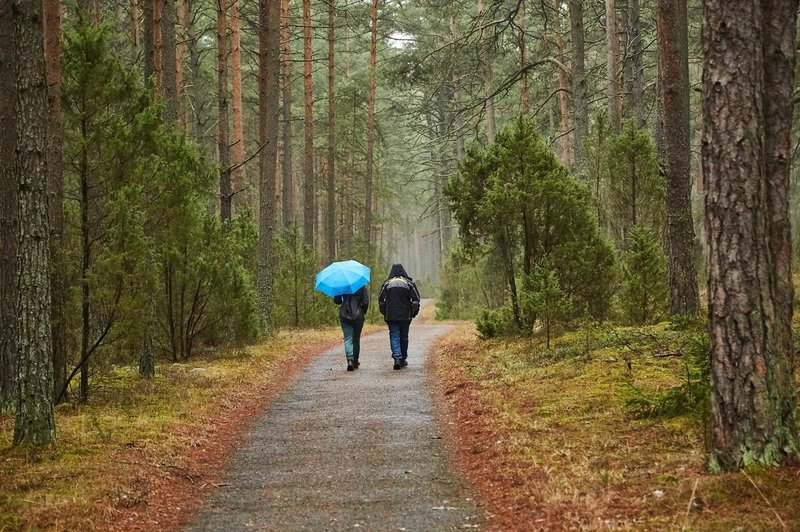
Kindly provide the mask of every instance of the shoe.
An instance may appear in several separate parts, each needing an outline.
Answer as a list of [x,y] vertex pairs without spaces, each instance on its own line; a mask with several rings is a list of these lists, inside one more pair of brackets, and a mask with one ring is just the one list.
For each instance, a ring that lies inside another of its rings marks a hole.
[[347,366],[347,371],[353,371],[355,370],[355,366],[353,362],[352,361],[348,361]]
[[355,369],[357,369],[361,366],[360,365],[359,361],[355,360],[354,360],[352,364]]
[[401,367],[404,368],[408,366],[408,364],[406,360],[402,360],[400,363]]
[[393,367],[394,370],[400,370],[402,367],[401,363],[399,361],[395,361]]

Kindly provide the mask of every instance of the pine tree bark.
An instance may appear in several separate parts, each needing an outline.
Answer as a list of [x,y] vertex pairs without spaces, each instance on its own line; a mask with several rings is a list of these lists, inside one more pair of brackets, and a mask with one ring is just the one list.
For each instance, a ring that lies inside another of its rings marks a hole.
[[141,51],[141,38],[140,33],[141,29],[139,24],[140,14],[139,0],[131,0],[130,4],[131,20],[131,52],[132,54],[131,61],[133,65],[138,63]]
[[144,64],[144,78],[145,84],[149,87],[155,87],[155,52],[154,39],[155,35],[154,18],[154,5],[157,0],[143,0],[143,36]]
[[242,73],[241,30],[239,7],[239,0],[233,0],[230,5],[231,17],[231,54],[232,104],[233,144],[232,149],[233,169],[233,194],[237,199],[236,203],[245,206],[249,203],[247,199],[250,194],[246,191],[246,171],[243,165],[245,157],[245,147],[243,113]]
[[177,123],[179,112],[178,87],[177,80],[177,52],[175,0],[161,0],[161,8],[160,30],[161,38],[162,76],[161,90],[165,106],[165,121],[170,124]]
[[63,194],[63,166],[62,162],[63,144],[61,98],[60,37],[61,23],[61,0],[45,0],[44,5],[45,27],[45,46],[48,92],[48,141],[47,156],[49,201],[48,205],[50,229],[51,283],[51,317],[53,352],[53,359],[54,401],[66,382],[67,350],[66,327],[64,319],[64,307],[66,303],[66,285],[61,264],[62,237],[64,229]]
[[177,23],[179,30],[177,34],[176,82],[178,103],[178,122],[184,130],[189,131],[190,125],[188,119],[185,76],[185,66],[187,54],[188,29],[188,0],[178,0],[177,17],[178,15]]
[[[485,33],[483,28],[480,33],[479,52],[484,93],[485,97],[485,103],[487,138],[489,143],[493,142],[496,135],[496,123],[494,99],[492,95],[493,76],[492,59],[489,52],[489,44],[485,42]],[[478,17],[482,18],[486,10],[485,4],[485,0],[478,0]]]
[[17,361],[17,409],[13,443],[39,447],[55,440],[55,426],[53,410],[52,342],[50,316],[49,226],[47,202],[47,115],[48,111],[46,70],[43,45],[43,6],[41,0],[13,0],[16,101],[16,147],[15,168],[19,214],[17,249],[18,278]]
[[661,115],[664,119],[661,134],[662,162],[667,184],[666,203],[670,282],[670,306],[672,315],[694,317],[699,313],[699,298],[696,269],[694,261],[695,239],[691,207],[691,159],[688,53],[688,24],[686,0],[658,0],[657,11],[658,64]]
[[281,4],[271,0],[261,0],[259,15],[260,26],[259,47],[259,64],[260,68],[259,87],[259,137],[263,147],[260,156],[259,258],[257,283],[262,320],[263,324],[268,327],[272,325],[272,283],[275,264],[273,245],[275,218],[275,196],[277,173],[277,161],[279,130],[280,98]]
[[282,83],[282,131],[283,135],[282,148],[281,171],[282,184],[281,189],[281,205],[283,228],[289,228],[295,224],[294,203],[293,168],[292,115],[292,103],[293,99],[292,86],[292,63],[290,54],[291,46],[291,37],[289,25],[289,0],[281,0],[281,70],[283,78]]
[[375,178],[374,163],[375,128],[375,116],[377,81],[377,37],[378,15],[378,0],[372,0],[370,15],[370,36],[369,75],[367,101],[367,140],[366,161],[365,194],[364,238],[367,248],[372,249],[374,236],[373,225],[373,190]]
[[231,210],[232,196],[231,169],[230,160],[229,121],[227,49],[227,0],[217,0],[217,38],[218,48],[217,53],[218,92],[217,96],[218,104],[218,113],[217,136],[220,183],[220,219],[224,222],[230,221],[232,214]]
[[585,51],[584,18],[583,0],[569,0],[569,8],[572,43],[572,104],[574,129],[573,134],[573,152],[574,170],[579,177],[586,177],[586,161],[584,143],[588,136],[589,123],[588,112],[588,100],[585,67]]
[[333,261],[336,256],[336,205],[335,188],[336,114],[335,83],[336,79],[335,66],[335,43],[336,33],[335,29],[336,19],[336,0],[329,0],[328,5],[328,135],[327,168],[328,172],[327,201],[327,250],[329,261]]
[[743,0],[715,0],[704,3],[703,48],[704,61],[703,86],[704,141],[702,151],[706,212],[705,221],[708,252],[709,329],[711,338],[712,436],[712,467],[729,471],[751,463],[776,464],[800,457],[795,412],[796,405],[789,324],[791,320],[791,304],[784,304],[791,293],[779,272],[788,272],[784,213],[788,207],[788,177],[781,165],[788,163],[788,132],[792,125],[791,104],[797,0],[773,0],[760,3]]
[[642,32],[640,18],[640,7],[639,0],[626,0],[624,4],[625,38],[626,43],[625,47],[627,51],[624,61],[625,93],[625,104],[623,116],[633,120],[637,128],[641,129],[646,126],[647,112],[647,107],[644,95],[644,68],[642,62],[643,51]]
[[[16,132],[15,127],[9,127],[5,133],[0,136],[0,411],[11,410],[15,400],[16,366],[17,271],[16,255],[18,226],[17,177],[14,171],[15,164]],[[15,46],[0,46],[0,124],[14,124],[16,116]],[[0,2],[0,35],[13,35],[14,28],[11,2]]]
[[303,0],[303,13],[304,83],[304,144],[303,174],[304,208],[303,230],[304,242],[314,249],[314,232],[316,212],[315,208],[314,155],[314,127],[313,104],[313,92],[312,35],[311,0]]
[[[525,69],[527,64],[526,43],[525,35],[526,29],[526,15],[525,0],[519,0],[517,17],[516,21],[519,33],[518,38],[518,46],[520,57],[520,68]],[[522,75],[520,92],[521,98],[521,111],[523,116],[527,116],[530,110],[528,80],[528,76],[527,71]]]
[[161,32],[162,6],[161,0],[152,0],[153,28],[152,26],[153,48],[153,57],[154,81],[154,85],[156,92],[160,94],[162,90],[163,59],[162,54],[162,36]]
[[607,84],[609,117],[613,132],[620,132],[622,125],[622,109],[619,64],[620,66],[620,51],[617,18],[616,0],[606,0],[606,26],[607,48]]
[[[561,162],[568,167],[572,166],[570,134],[569,93],[570,92],[567,74],[562,68],[558,68],[559,92],[559,103],[561,130]],[[554,20],[554,28],[556,39],[556,51],[558,60],[562,65],[566,64],[565,57],[561,21],[562,17],[561,8],[561,3],[556,0],[555,5],[556,12]]]

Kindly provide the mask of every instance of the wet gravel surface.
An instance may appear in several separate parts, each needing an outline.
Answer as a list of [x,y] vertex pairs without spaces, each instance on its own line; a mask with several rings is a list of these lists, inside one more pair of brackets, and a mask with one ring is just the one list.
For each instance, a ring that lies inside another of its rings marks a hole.
[[361,367],[354,372],[347,372],[342,346],[327,352],[310,365],[282,396],[278,397],[240,445],[217,493],[204,506],[185,530],[196,531],[251,530],[393,530],[426,531],[479,529],[484,520],[465,482],[451,472],[425,381],[424,363],[426,351],[434,339],[448,331],[447,325],[429,325],[415,322],[411,325],[408,368],[393,371],[387,331],[362,338]]

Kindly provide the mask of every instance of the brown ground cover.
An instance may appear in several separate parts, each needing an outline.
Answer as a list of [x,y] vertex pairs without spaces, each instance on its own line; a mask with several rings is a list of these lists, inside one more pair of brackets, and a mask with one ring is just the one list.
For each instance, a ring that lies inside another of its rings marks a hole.
[[[464,325],[438,343],[430,362],[438,400],[444,405],[441,413],[458,466],[473,483],[490,517],[489,530],[800,530],[800,466],[778,469],[754,468],[742,473],[711,475],[706,470],[702,423],[688,416],[652,420],[634,419],[624,404],[633,387],[660,391],[680,383],[684,363],[681,357],[656,358],[651,355],[670,341],[670,333],[656,330],[647,333],[663,337],[659,345],[591,347],[579,333],[563,336],[549,352],[535,341],[485,341],[478,339],[472,325]],[[567,353],[562,359],[552,354]]]
[[[219,476],[236,445],[252,421],[310,360],[341,341],[341,332],[332,328],[322,331],[285,331],[259,345],[240,350],[209,351],[184,363],[159,365],[154,381],[139,379],[134,368],[112,368],[97,380],[89,406],[61,406],[57,411],[57,444],[32,458],[10,447],[14,420],[7,416],[0,417],[0,531],[22,529],[73,530],[169,530],[186,521],[201,500],[219,484]],[[379,327],[368,326],[365,334]]]

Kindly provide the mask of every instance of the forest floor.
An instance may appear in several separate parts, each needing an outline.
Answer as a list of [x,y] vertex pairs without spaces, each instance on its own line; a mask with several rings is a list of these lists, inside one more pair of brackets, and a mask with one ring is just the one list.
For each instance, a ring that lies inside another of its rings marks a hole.
[[682,415],[642,418],[641,413],[660,407],[673,410],[677,400],[669,391],[698,377],[688,360],[693,335],[661,326],[632,329],[587,329],[559,337],[548,350],[541,340],[480,340],[473,326],[464,324],[437,345],[430,361],[440,400],[447,405],[450,438],[462,473],[472,482],[488,516],[488,530],[800,530],[800,467],[754,468],[739,473],[709,474],[703,440],[708,428],[701,416]]
[[[754,468],[742,473],[711,475],[705,465],[703,421],[684,414],[669,418],[639,419],[630,399],[652,398],[687,379],[687,336],[662,325],[644,329],[587,329],[561,336],[547,350],[540,340],[479,340],[472,325],[457,321],[434,344],[425,371],[434,406],[421,408],[411,417],[438,418],[439,429],[412,430],[436,447],[437,469],[453,486],[462,486],[461,476],[472,485],[480,512],[468,510],[468,521],[459,516],[461,527],[501,530],[630,529],[637,530],[800,530],[800,468]],[[354,374],[344,372],[339,329],[283,332],[262,345],[235,351],[210,351],[184,363],[160,365],[155,381],[141,381],[133,368],[109,368],[96,383],[90,405],[57,408],[58,444],[37,456],[25,456],[10,446],[14,420],[0,415],[0,530],[174,530],[189,522],[196,529],[213,528],[214,517],[241,494],[231,487],[237,454],[246,453],[263,414],[281,403],[314,364],[327,364],[325,379],[339,386],[351,375],[367,384],[399,376],[402,389],[423,377],[420,366],[407,373],[392,371],[385,349],[385,326],[369,325],[364,333],[379,332],[378,357]],[[399,462],[393,473],[401,483],[422,478],[421,470]],[[464,487],[460,504],[426,504],[436,517],[470,503]],[[375,423],[387,421],[380,412],[372,412],[362,428],[375,432]],[[457,476],[442,472],[442,457],[449,457]],[[417,521],[407,529],[442,530]],[[430,306],[412,330],[430,317]],[[342,468],[340,455],[332,464]],[[267,485],[263,474],[257,481]]]

